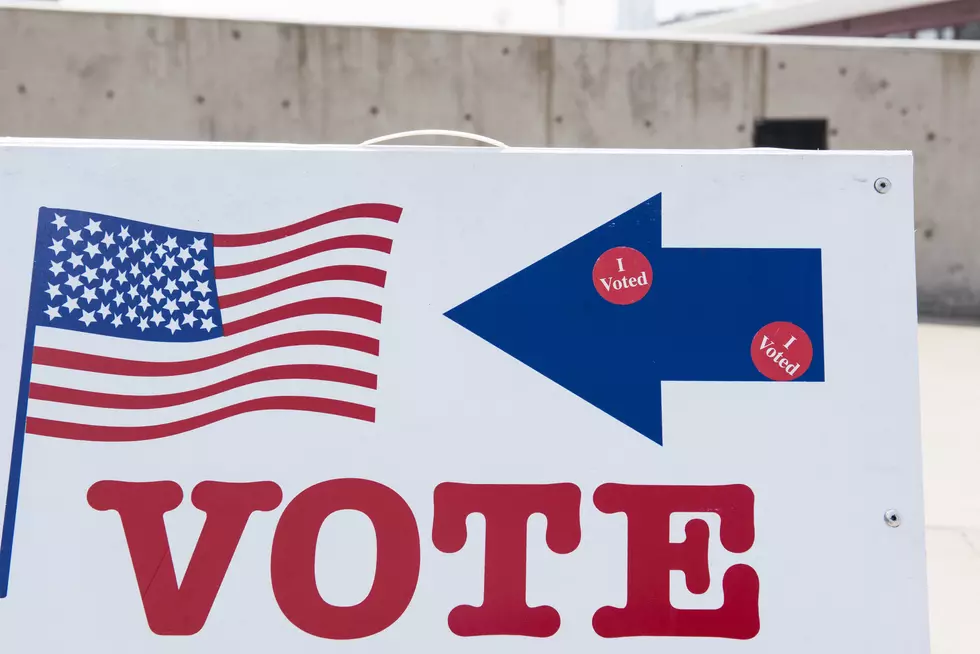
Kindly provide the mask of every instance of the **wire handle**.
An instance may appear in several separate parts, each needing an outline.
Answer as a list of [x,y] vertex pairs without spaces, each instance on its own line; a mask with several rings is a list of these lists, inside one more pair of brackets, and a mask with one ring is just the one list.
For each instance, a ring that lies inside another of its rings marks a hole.
[[359,145],[364,146],[373,145],[397,139],[415,136],[447,136],[468,139],[484,143],[499,148],[505,148],[509,147],[504,143],[495,139],[478,134],[452,130],[436,129],[421,129],[395,133],[377,137],[364,141]]

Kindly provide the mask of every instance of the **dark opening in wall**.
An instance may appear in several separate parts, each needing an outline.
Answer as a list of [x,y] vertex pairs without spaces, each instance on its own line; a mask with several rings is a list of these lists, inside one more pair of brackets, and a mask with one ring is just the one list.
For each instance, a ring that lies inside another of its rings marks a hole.
[[753,143],[755,147],[766,147],[809,150],[818,150],[827,149],[827,134],[828,128],[826,119],[765,119],[756,121],[754,129]]

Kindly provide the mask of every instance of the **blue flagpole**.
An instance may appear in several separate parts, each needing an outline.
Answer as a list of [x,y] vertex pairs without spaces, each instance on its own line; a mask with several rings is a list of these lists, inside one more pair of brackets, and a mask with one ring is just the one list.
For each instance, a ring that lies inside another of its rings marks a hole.
[[38,256],[39,248],[43,247],[42,239],[47,233],[42,218],[46,210],[43,206],[39,211],[29,300],[20,380],[6,498],[2,534],[0,538],[0,599],[8,596],[15,524],[19,495],[25,437],[26,419],[36,322],[36,305],[37,287],[43,278],[43,271],[38,271]]
[[22,364],[19,396],[17,407],[7,490],[2,535],[0,539],[0,598],[5,598],[8,593],[14,531],[19,492],[24,447],[28,392],[31,369],[31,360],[34,342],[34,325],[29,322],[25,339],[25,347]]

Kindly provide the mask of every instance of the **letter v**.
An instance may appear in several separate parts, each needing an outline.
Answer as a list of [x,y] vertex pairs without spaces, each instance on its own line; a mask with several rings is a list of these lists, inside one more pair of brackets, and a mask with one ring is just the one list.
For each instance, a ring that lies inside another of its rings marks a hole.
[[101,511],[115,510],[119,513],[149,627],[157,635],[193,635],[203,628],[250,515],[256,511],[271,511],[281,503],[282,491],[274,482],[231,483],[205,481],[194,487],[191,502],[207,516],[182,582],[178,585],[164,520],[165,513],[178,507],[184,497],[180,486],[172,481],[144,482],[107,481],[97,481],[88,491],[88,503],[95,509]]
[[773,343],[773,341],[768,340],[766,336],[764,334],[762,341],[762,342],[759,348],[761,350],[763,350]]

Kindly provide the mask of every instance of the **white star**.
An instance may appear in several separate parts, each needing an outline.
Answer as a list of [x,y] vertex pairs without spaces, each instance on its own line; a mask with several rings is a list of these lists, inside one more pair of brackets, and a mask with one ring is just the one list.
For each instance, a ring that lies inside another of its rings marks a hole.
[[74,268],[81,266],[83,264],[83,260],[81,255],[77,253],[72,253],[69,258],[68,261],[72,266]]
[[74,275],[68,275],[68,279],[66,283],[73,291],[77,289],[77,287],[82,286],[82,282],[79,281],[79,277]]
[[150,321],[154,323],[155,325],[159,326],[159,324],[165,320],[159,311],[154,311]]
[[125,226],[120,229],[119,235],[120,241],[121,242],[130,237],[128,229],[128,226]]
[[158,288],[154,288],[151,297],[154,301],[154,302],[158,303],[163,300],[165,296],[162,291]]
[[145,231],[144,236],[139,239],[146,245],[150,243],[155,242],[150,231]]
[[133,239],[129,244],[127,247],[134,253],[140,248],[139,241],[138,239]]
[[102,231],[100,226],[101,222],[99,221],[95,221],[90,218],[88,224],[83,228],[90,232],[90,234],[94,236],[95,233]]
[[61,316],[60,311],[60,307],[54,306],[54,307],[50,306],[43,312],[48,315],[49,319],[52,320]]
[[59,289],[60,285],[56,284],[52,284],[48,283],[48,289],[44,292],[49,294],[49,298],[53,300],[57,296],[62,294]]
[[145,311],[150,307],[150,304],[148,300],[145,296],[140,296],[140,301],[137,305]]
[[104,320],[111,314],[111,311],[106,304],[103,303],[98,311]]
[[150,252],[146,252],[143,257],[142,260],[142,264],[147,267],[151,265],[153,262],[152,256]]
[[191,256],[189,252],[188,248],[180,248],[176,258],[180,258],[182,262],[186,262]]
[[166,249],[163,244],[158,244],[157,248],[156,248],[155,252],[158,258],[163,258],[166,254]]
[[103,245],[110,246],[115,245],[114,237],[111,233],[106,232],[101,242]]
[[164,274],[159,268],[155,268],[151,275],[152,276],[158,281],[164,276]]
[[84,299],[90,302],[95,301],[97,298],[94,288],[85,287],[81,296],[81,299]]
[[55,218],[51,223],[56,226],[56,231],[62,228],[67,226],[65,220],[66,222],[66,216],[60,215],[55,212]]
[[203,250],[206,250],[206,246],[203,238],[199,239],[195,238],[190,248],[195,250],[195,253],[199,253]]
[[176,241],[175,237],[171,236],[167,238],[167,239],[164,245],[167,249],[167,250],[171,250],[178,247],[177,241]]
[[209,299],[203,299],[198,302],[198,310],[202,312],[203,314],[207,315],[209,311],[213,308],[210,303]]
[[149,278],[149,276],[144,276],[140,282],[140,284],[144,289],[148,289],[152,284],[152,283]]
[[101,254],[98,244],[94,242],[90,242],[83,250],[92,258],[96,256]]
[[188,292],[182,291],[180,297],[178,301],[186,305],[188,305],[194,301],[192,295]]
[[178,281],[182,284],[188,285],[194,282],[194,281],[188,270],[183,270],[180,276]]
[[164,260],[162,264],[163,267],[167,268],[168,271],[177,265],[173,257],[169,255],[167,255]]
[[167,301],[163,308],[164,311],[171,314],[177,311],[179,307],[174,300],[171,298],[167,300]]
[[209,316],[208,318],[202,319],[201,328],[206,330],[208,332],[212,331],[210,330],[217,327],[216,326],[213,321]]
[[128,289],[127,293],[131,299],[135,299],[138,295],[137,285],[135,284]]
[[120,248],[116,256],[119,258],[120,262],[124,262],[128,258],[129,254],[125,247],[120,247]]
[[146,318],[141,318],[139,323],[138,326],[139,327],[141,331],[145,331],[149,326],[147,322]]
[[196,287],[194,291],[202,294],[202,296],[206,296],[210,292],[210,288],[206,282],[197,282]]
[[89,283],[94,282],[98,278],[98,274],[95,268],[90,268],[86,266],[84,272],[81,276],[86,278]]
[[83,240],[80,234],[81,229],[76,231],[69,229],[69,233],[66,239],[70,240],[75,246],[79,241]]
[[193,312],[183,314],[183,325],[189,325],[193,326],[197,318]]
[[115,327],[120,327],[122,324],[121,316],[119,315],[113,314],[112,325]]
[[79,320],[84,323],[88,328],[91,324],[97,320],[94,316],[94,312],[88,311],[83,310],[81,316]]
[[108,293],[113,290],[112,284],[110,280],[107,278],[102,281],[102,284],[100,285],[100,289],[106,297]]
[[125,303],[122,293],[117,291],[113,297],[113,301],[117,307]]
[[166,293],[171,293],[178,290],[176,282],[172,279],[168,279],[168,281],[164,289]]
[[128,280],[125,271],[120,270],[117,275],[116,282],[121,288],[124,284],[128,284]]
[[103,262],[99,267],[101,269],[106,272],[108,272],[114,269],[114,266],[110,258],[105,258]]
[[78,299],[68,296],[65,301],[63,307],[66,308],[69,314],[74,310],[80,308],[78,303]]
[[49,269],[51,273],[56,276],[64,272],[63,264],[64,262],[53,261]]
[[176,331],[180,329],[180,325],[175,318],[171,318],[170,322],[165,327],[170,330],[173,335]]
[[141,272],[138,264],[133,264],[130,271],[130,275],[135,279],[139,278]]
[[200,274],[202,274],[207,270],[207,266],[205,264],[203,260],[195,260],[192,269]]
[[52,245],[47,248],[53,250],[54,254],[57,255],[65,251],[63,244],[63,239],[59,240],[52,239]]
[[138,317],[138,315],[135,309],[135,307],[129,307],[127,313],[126,312],[126,317],[133,321]]

